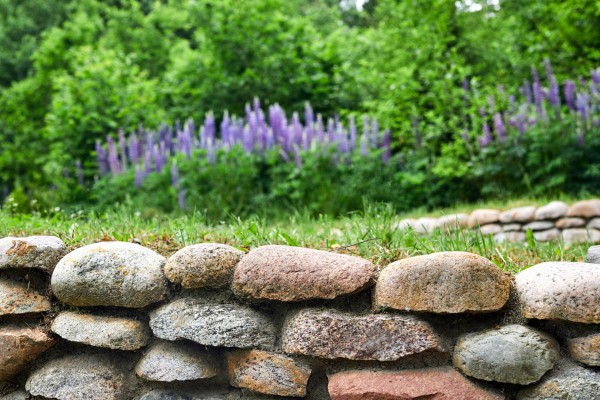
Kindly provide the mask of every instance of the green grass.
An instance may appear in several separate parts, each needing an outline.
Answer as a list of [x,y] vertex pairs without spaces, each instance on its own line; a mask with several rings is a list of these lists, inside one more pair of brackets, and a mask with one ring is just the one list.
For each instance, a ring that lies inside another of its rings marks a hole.
[[138,213],[125,209],[121,209],[101,215],[83,212],[67,214],[59,210],[43,215],[31,215],[13,214],[0,209],[0,236],[53,235],[60,237],[71,248],[105,240],[133,241],[153,249],[166,256],[187,245],[204,242],[226,243],[244,250],[267,244],[285,244],[357,255],[371,260],[380,267],[402,258],[442,251],[466,251],[479,254],[491,260],[505,271],[515,272],[544,261],[583,261],[589,245],[576,245],[568,246],[560,242],[552,243],[538,243],[496,244],[491,237],[486,237],[471,231],[442,232],[437,231],[425,237],[409,231],[400,232],[393,229],[393,225],[401,218],[388,207],[368,207],[365,213],[354,213],[335,219],[328,216],[310,217],[301,213],[294,213],[277,221],[266,221],[258,217],[240,219],[233,217],[215,224],[209,224],[200,213],[187,216],[159,216],[143,217]]

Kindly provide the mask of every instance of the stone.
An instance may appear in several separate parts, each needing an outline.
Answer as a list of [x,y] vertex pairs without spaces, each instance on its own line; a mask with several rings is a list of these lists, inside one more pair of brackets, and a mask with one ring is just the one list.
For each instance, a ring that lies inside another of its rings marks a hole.
[[4,396],[0,395],[0,400],[28,400],[30,399],[29,395],[24,391],[18,390],[5,395]]
[[569,217],[565,218],[562,218],[556,221],[555,226],[560,229],[577,228],[583,227],[587,224],[586,223],[585,219],[576,217]]
[[521,229],[521,224],[517,223],[508,223],[510,224],[506,224],[502,225],[502,231],[505,232],[509,232],[520,231]]
[[600,216],[600,200],[596,199],[591,200],[586,200],[577,202],[570,207],[567,213],[567,217],[576,217],[591,218]]
[[164,267],[164,273],[169,281],[176,284],[180,284],[185,288],[221,287],[230,283],[234,269],[244,253],[228,245],[212,243],[204,243],[185,247],[173,254],[167,261]]
[[130,388],[134,384],[120,361],[113,355],[88,354],[83,353],[74,355],[68,355],[48,361],[30,375],[26,383],[26,389],[31,395],[63,400],[127,400],[132,398]]
[[235,270],[232,285],[232,290],[238,297],[254,300],[300,301],[312,299],[330,299],[359,292],[371,285],[375,267],[371,262],[358,257],[317,250],[296,247],[275,245],[269,245],[260,247],[251,251],[240,261]]
[[593,218],[588,222],[587,227],[589,229],[600,229],[600,218]]
[[499,224],[487,224],[479,227],[479,231],[480,231],[482,235],[494,235],[502,232],[502,226]]
[[494,239],[496,243],[513,242],[511,243],[521,242],[525,240],[526,236],[524,232],[516,231],[511,231],[507,232],[504,232],[494,235]]
[[524,389],[518,392],[517,397],[518,400],[543,400],[550,399],[581,400],[588,400],[597,399],[600,392],[600,373],[594,370],[572,365],[564,365],[555,368],[543,378],[541,382],[533,386]]
[[153,390],[142,395],[138,400],[226,400],[226,397],[220,395],[214,394],[209,394],[200,392],[192,391],[194,392],[186,391],[171,390],[165,389],[156,389],[158,390]]
[[469,228],[474,228],[482,225],[499,222],[500,211],[495,209],[479,209],[472,212],[469,217],[468,224]]
[[343,358],[353,360],[367,360],[394,361],[406,356],[421,353],[425,351],[446,352],[441,340],[427,323],[411,316],[381,314],[373,315],[357,315],[331,311],[323,311],[315,309],[305,309],[290,317],[285,321],[282,337],[282,347],[284,352],[290,354],[298,354],[328,359]]
[[212,304],[203,302],[202,300],[188,297],[176,300],[157,309],[150,313],[150,326],[155,336],[167,340],[188,339],[203,345],[242,348],[263,347],[269,349],[274,345],[276,332],[273,322],[264,314],[246,306],[235,304]]
[[51,325],[51,330],[64,339],[69,341],[83,343],[92,346],[111,349],[131,351],[139,349],[148,344],[151,336],[149,328],[143,322],[133,319],[108,316],[102,316],[69,311],[63,311],[58,314]]
[[534,216],[536,220],[552,220],[563,217],[567,214],[569,207],[566,203],[559,201],[553,201],[548,204],[544,206],[537,208]]
[[304,397],[307,393],[307,385],[311,372],[311,367],[306,363],[284,355],[257,350],[239,350],[227,354],[227,367],[230,386],[248,389],[254,392],[282,396]]
[[482,380],[523,385],[531,384],[538,381],[548,370],[552,369],[559,356],[559,347],[557,342],[548,335],[536,330],[520,325],[509,325],[496,329],[463,335],[458,340],[454,348],[453,365],[467,375]]
[[595,243],[600,242],[600,231],[595,229],[587,229],[581,228],[579,229],[576,228],[572,229],[566,229],[562,231],[562,237],[563,241],[567,244],[588,243]]
[[416,219],[408,218],[401,220],[393,226],[394,229],[399,230],[404,230],[413,229]]
[[562,320],[585,323],[600,323],[600,304],[598,300],[600,296],[600,266],[596,264],[568,262],[545,262],[531,267],[517,274],[515,278],[515,284],[525,318],[556,320]]
[[328,390],[332,400],[423,400],[427,399],[436,400],[503,400],[505,397],[477,386],[450,367],[438,367],[440,368],[417,369],[398,371],[346,371],[333,374],[329,378]]
[[541,231],[535,231],[533,232],[533,236],[536,241],[543,242],[547,242],[551,241],[558,240],[561,238],[561,233],[558,229],[554,228],[552,229]]
[[586,257],[586,262],[589,263],[600,264],[600,246],[592,246],[588,248],[588,251]]
[[502,223],[525,222],[533,221],[535,215],[536,207],[534,206],[527,206],[523,207],[518,207],[499,213],[499,221]]
[[64,242],[57,237],[49,236],[31,236],[27,237],[7,237],[0,239],[0,269],[11,268],[36,268],[47,272],[51,272],[57,263],[67,252],[67,248]]
[[111,306],[135,308],[141,308],[163,299],[167,288],[167,281],[163,274],[162,268],[166,259],[151,250],[136,244],[123,242],[102,242],[82,247],[66,255],[57,265],[52,275],[51,282],[52,291],[57,298],[64,303],[75,306]]
[[214,358],[210,355],[200,346],[196,344],[188,342],[158,342],[150,347],[150,348],[139,361],[135,367],[135,371],[138,376],[150,381],[159,381],[163,382],[184,381],[213,378],[219,373],[218,364]]
[[438,219],[429,217],[422,217],[415,221],[413,225],[413,228],[416,233],[424,234],[428,233],[432,233],[438,226]]
[[528,230],[537,231],[542,231],[551,229],[555,227],[555,226],[554,222],[548,221],[535,221],[527,224],[522,227],[524,231]]
[[5,315],[24,314],[46,312],[51,309],[51,304],[48,298],[30,288],[25,284],[0,277],[0,316]]
[[600,366],[600,333],[582,337],[572,338],[568,340],[568,346],[571,356],[574,360],[587,365],[594,366]]
[[510,278],[488,259],[475,254],[464,252],[441,252],[427,255],[412,257],[397,261],[382,269],[375,287],[374,304],[375,308],[390,308],[406,311],[422,311],[438,313],[488,312],[501,309],[509,298]]
[[469,215],[464,213],[457,214],[453,214],[440,217],[437,222],[437,226],[442,230],[449,230],[462,229],[467,227],[468,223]]
[[14,325],[0,327],[0,382],[8,380],[23,370],[27,365],[38,357],[42,353],[48,349],[54,344],[54,341],[43,329]]

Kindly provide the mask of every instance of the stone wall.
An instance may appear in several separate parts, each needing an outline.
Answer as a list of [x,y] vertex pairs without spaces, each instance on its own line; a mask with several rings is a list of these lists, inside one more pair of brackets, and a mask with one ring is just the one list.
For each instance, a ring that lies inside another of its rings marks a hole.
[[480,209],[473,211],[470,215],[465,213],[448,215],[439,218],[425,217],[417,219],[408,218],[399,222],[396,227],[401,230],[412,228],[416,233],[430,233],[437,229],[448,230],[463,228],[478,229],[483,235],[493,235],[496,242],[517,242],[526,240],[526,231],[531,230],[535,240],[544,242],[562,239],[566,243],[600,243],[600,200],[584,200],[570,206],[560,201],[554,201],[542,207],[528,206],[515,208],[504,211],[496,209]]
[[0,399],[54,398],[63,400],[160,399],[279,399],[303,397],[316,400],[387,399],[596,399],[600,397],[600,276],[598,247],[591,247],[588,263],[553,262],[536,265],[512,277],[487,259],[466,252],[448,252],[408,258],[379,269],[368,260],[341,254],[287,246],[263,246],[246,253],[223,244],[201,244],[185,247],[167,259],[149,249],[132,243],[102,242],[70,251],[55,237],[1,238],[0,243]]

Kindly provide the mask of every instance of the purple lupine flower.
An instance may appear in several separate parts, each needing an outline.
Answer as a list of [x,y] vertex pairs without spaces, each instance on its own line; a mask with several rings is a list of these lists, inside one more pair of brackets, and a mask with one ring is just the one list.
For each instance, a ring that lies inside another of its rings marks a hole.
[[523,134],[526,132],[526,127],[527,129],[526,123],[527,121],[526,116],[526,112],[527,106],[528,105],[524,104],[520,106],[519,114],[517,115],[516,122],[516,126],[520,133]]
[[298,146],[297,145],[293,145],[292,149],[294,158],[294,161],[297,168],[300,169],[302,168],[302,162]]
[[307,127],[312,125],[314,122],[314,113],[312,108],[309,102],[307,101],[305,104],[305,124]]
[[325,141],[325,135],[323,121],[321,114],[317,114],[316,131],[317,142],[322,145]]
[[357,136],[357,130],[354,117],[355,116],[351,115],[349,117],[349,136],[350,134],[349,142],[350,150],[352,150],[356,148]]
[[216,160],[215,151],[215,147],[213,144],[209,144],[206,150],[207,150],[207,158],[209,163],[211,164],[215,164]]
[[389,129],[385,131],[383,136],[381,145],[384,150],[382,154],[382,161],[387,165],[391,157],[392,152],[391,147],[391,132]]
[[363,134],[360,139],[360,152],[361,156],[365,157],[367,156],[369,152],[368,143],[368,138],[363,132]]
[[371,133],[370,126],[370,121],[368,117],[367,115],[363,116],[363,137],[366,138],[366,145],[369,146],[370,144],[370,139],[369,141],[370,135],[370,131]]
[[374,117],[372,120],[372,133],[371,131],[372,139],[371,137],[372,142],[371,146],[375,149],[378,147],[379,135],[379,129],[377,120]]
[[588,101],[588,96],[582,93],[578,93],[576,98],[577,110],[580,114],[583,120],[587,119],[589,114]]
[[335,127],[335,121],[331,118],[329,118],[327,124],[327,129],[328,143],[332,143],[335,142],[336,138]]
[[516,100],[514,95],[512,94],[510,95],[509,96],[509,100],[510,112],[513,113],[516,111]]
[[524,80],[524,84],[522,88],[523,96],[524,94],[527,104],[533,104],[533,100],[531,91],[531,87],[529,82],[528,80]]
[[149,149],[145,151],[144,158],[144,162],[145,174],[150,174],[152,171],[152,163],[151,150]]
[[574,81],[570,80],[566,80],[564,84],[564,91],[565,101],[567,105],[571,110],[575,111],[577,110],[576,95],[576,85]]
[[505,142],[506,138],[506,131],[503,118],[501,114],[498,111],[494,116],[494,128],[499,140],[501,143]]
[[467,78],[464,78],[462,81],[462,88],[465,93],[468,93],[470,91],[470,87],[469,82]]
[[145,170],[144,166],[137,164],[134,166],[135,172],[135,183],[137,188],[141,188],[146,174],[146,170]]
[[130,135],[129,140],[129,158],[132,164],[134,165],[138,163],[140,155],[140,151],[139,142],[135,133],[136,132],[132,132]]
[[533,83],[533,89],[534,101],[536,109],[536,111],[540,117],[543,115],[543,108],[542,104],[543,94],[542,89],[540,83],[536,81],[536,82]]
[[107,137],[108,149],[108,162],[109,168],[112,174],[115,175],[119,174],[121,171],[121,166],[119,160],[118,154],[114,140],[113,140],[111,136]]
[[478,108],[479,114],[481,118],[485,118],[486,116],[486,109],[483,107]]
[[172,164],[171,171],[171,183],[173,188],[177,188],[179,183],[179,173],[177,163],[175,160]]
[[229,145],[231,145],[231,136],[229,131],[230,127],[230,123],[229,114],[227,110],[223,113],[223,118],[221,124],[221,139],[222,143]]
[[549,59],[545,59],[544,62],[547,77],[550,85],[548,93],[548,100],[550,104],[555,107],[560,107],[560,100],[559,87],[550,62]]
[[95,147],[97,162],[100,170],[100,174],[103,175],[107,174],[109,171],[108,158],[106,150],[102,147],[99,140],[96,140]]
[[119,147],[120,153],[120,160],[123,171],[127,169],[127,148],[125,136],[123,129],[119,129],[118,132]]
[[483,133],[481,138],[479,140],[479,146],[483,148],[488,146],[493,140],[492,134],[491,133],[490,128],[487,123],[484,123],[483,127],[482,128]]
[[183,187],[180,187],[178,191],[178,203],[179,207],[183,210],[185,210],[186,206],[186,198],[185,191]]
[[579,130],[577,133],[577,141],[580,146],[583,146],[585,143],[585,138],[583,130]]
[[600,68],[598,68],[596,69],[591,71],[590,73],[592,81],[595,85],[600,85]]
[[487,98],[489,106],[490,112],[491,114],[495,113],[496,108],[495,99],[493,95],[489,95]]
[[76,168],[76,174],[78,183],[80,186],[84,186],[84,174],[81,162],[80,160],[77,160],[75,164]]

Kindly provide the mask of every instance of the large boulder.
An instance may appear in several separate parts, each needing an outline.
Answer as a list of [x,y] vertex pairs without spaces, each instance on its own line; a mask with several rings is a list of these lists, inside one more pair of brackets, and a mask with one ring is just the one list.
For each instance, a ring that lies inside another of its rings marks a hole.
[[289,318],[284,325],[282,337],[282,347],[284,352],[328,359],[343,358],[353,360],[367,360],[394,361],[406,356],[421,353],[426,351],[441,352],[445,351],[442,341],[427,323],[412,316],[388,315],[383,314],[373,315],[358,315],[312,309],[304,309]]
[[120,350],[136,350],[146,345],[150,339],[150,330],[144,323],[135,319],[95,315],[69,311],[62,311],[54,320],[51,327],[52,331],[64,339],[75,342],[83,343],[92,346]]
[[378,308],[390,308],[409,311],[423,311],[439,313],[486,312],[500,310],[508,300],[510,288],[510,278],[489,260],[478,255],[465,252],[442,252],[399,260],[387,266],[381,272],[375,287],[374,306]]
[[135,368],[136,374],[140,377],[152,381],[170,382],[177,381],[186,381],[212,378],[218,375],[219,370],[217,361],[200,346],[194,343],[179,341],[177,342],[159,342],[151,346],[137,364]]
[[600,296],[600,266],[596,264],[567,262],[546,262],[531,267],[517,274],[515,278],[516,289],[518,293],[525,318],[559,320],[587,323],[600,323],[600,307],[598,303]]
[[244,254],[243,252],[227,245],[211,243],[204,243],[185,247],[173,254],[167,261],[164,267],[164,271],[167,278],[173,283],[180,284],[185,288],[221,287],[229,284],[236,265]]
[[42,328],[11,325],[0,327],[0,382],[7,381],[20,372],[31,362],[54,344],[54,340]]
[[500,211],[495,209],[479,209],[472,212],[469,217],[468,224],[469,228],[475,228],[475,227],[487,224],[495,223],[499,222]]
[[427,399],[436,400],[503,400],[505,397],[479,387],[474,384],[450,367],[443,367],[439,368],[418,369],[399,371],[350,371],[340,372],[329,376],[328,390],[332,400],[423,400]]
[[207,303],[202,300],[189,297],[178,299],[155,310],[150,315],[150,326],[155,336],[167,340],[188,339],[203,345],[244,348],[261,347],[269,349],[275,344],[276,330],[272,321],[264,314],[249,307],[237,304],[217,304]]
[[538,208],[535,213],[535,220],[552,220],[563,217],[567,214],[569,207],[566,203],[559,201],[553,201],[546,205]]
[[227,354],[227,366],[230,386],[248,389],[254,392],[282,396],[304,397],[307,393],[307,385],[311,372],[311,367],[306,363],[284,355],[257,350],[239,350]]
[[525,385],[536,382],[549,370],[559,358],[558,343],[548,335],[536,330],[520,325],[509,325],[496,329],[463,335],[458,340],[454,350],[453,364],[465,374],[482,380]]
[[51,272],[57,263],[67,252],[67,248],[64,242],[58,238],[53,236],[32,236],[28,237],[7,237],[0,239],[0,269],[9,268],[36,268],[47,272]]
[[134,383],[127,371],[117,357],[105,355],[84,353],[75,355],[68,355],[48,361],[30,375],[26,383],[26,389],[31,395],[61,400],[128,400],[132,398],[131,389]]
[[118,242],[103,242],[82,247],[66,255],[57,265],[52,275],[51,282],[52,291],[57,298],[67,304],[75,306],[114,306],[134,308],[141,308],[158,301],[162,300],[166,292],[167,281],[163,274],[162,268],[166,259],[150,249],[132,243]]
[[51,303],[47,297],[28,287],[28,285],[23,283],[0,277],[0,316],[5,315],[21,314],[45,312],[51,310]]
[[355,293],[369,286],[375,271],[375,266],[370,262],[364,259],[352,256],[317,250],[288,246],[271,245],[260,247],[251,251],[240,261],[235,270],[232,286],[234,293],[242,298],[256,300],[299,301],[313,299],[332,299],[342,295],[347,295]]

